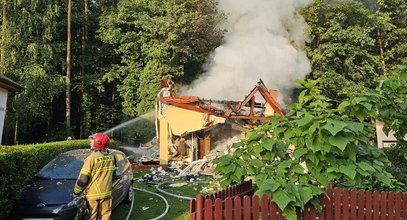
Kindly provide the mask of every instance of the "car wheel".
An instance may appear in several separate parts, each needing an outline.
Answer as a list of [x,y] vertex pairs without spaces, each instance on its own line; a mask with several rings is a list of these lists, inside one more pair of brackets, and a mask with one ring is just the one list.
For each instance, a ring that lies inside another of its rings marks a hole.
[[129,187],[126,197],[123,202],[127,204],[131,204],[131,203],[134,198],[134,192],[132,184],[129,186]]

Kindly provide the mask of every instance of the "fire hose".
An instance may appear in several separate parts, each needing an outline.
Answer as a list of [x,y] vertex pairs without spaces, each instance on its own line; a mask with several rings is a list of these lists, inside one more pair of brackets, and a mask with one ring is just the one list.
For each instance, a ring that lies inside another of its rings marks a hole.
[[[133,187],[133,189],[144,192],[149,193],[155,195],[159,197],[165,202],[166,206],[166,208],[164,212],[159,216],[155,218],[151,219],[152,220],[156,220],[160,219],[165,216],[168,212],[169,208],[169,206],[168,202],[163,196],[153,192],[139,188]],[[134,201],[136,199],[133,199],[131,205],[129,212],[126,218],[126,220],[129,220],[130,216],[132,212]]]
[[164,182],[160,184],[156,185],[156,190],[167,195],[172,196],[180,199],[191,200],[195,198],[184,196],[182,196],[170,193],[163,190],[159,188],[161,186],[167,184],[173,184],[182,183],[199,184],[203,184],[208,183],[208,181],[198,182],[181,181],[171,181],[167,182]]
[[[190,200],[194,199],[191,197],[181,196],[167,192],[159,188],[161,186],[165,184],[184,183],[201,184],[208,183],[207,181],[201,182],[197,182],[181,181],[177,182],[172,181],[168,182],[164,182],[156,186],[157,191],[158,191],[167,195],[175,197],[181,199]],[[160,219],[166,215],[168,213],[169,209],[169,205],[167,200],[161,195],[144,189],[133,187],[134,190],[136,190],[148,193],[155,195],[159,197],[165,202],[166,206],[166,208],[164,212],[159,216],[155,218],[151,219],[152,220],[156,220]],[[132,201],[130,209],[126,218],[126,220],[129,220],[131,215],[134,203],[135,197],[132,198],[134,198]]]

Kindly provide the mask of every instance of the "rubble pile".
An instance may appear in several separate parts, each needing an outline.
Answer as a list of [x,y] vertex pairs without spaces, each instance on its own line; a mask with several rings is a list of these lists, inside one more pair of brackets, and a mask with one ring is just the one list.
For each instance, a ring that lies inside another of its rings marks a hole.
[[[235,151],[231,147],[233,143],[237,142],[241,139],[237,136],[233,136],[235,137],[221,139],[214,143],[215,149],[211,150],[202,160],[198,160],[192,161],[190,157],[183,155],[179,153],[177,158],[173,157],[169,164],[169,168],[179,173],[177,176],[196,176],[201,175],[216,176],[215,171],[215,166],[212,161],[223,155],[227,154],[231,154]],[[154,162],[158,162],[159,158],[159,146],[155,137],[153,140],[145,144],[141,145],[137,148],[133,147],[121,147],[134,153],[128,157],[129,161],[135,164],[141,165],[144,164],[151,164]],[[163,170],[153,171],[155,172],[162,173]],[[179,144],[179,141],[174,141],[178,144]],[[146,176],[146,181],[148,178]]]
[[179,167],[182,167],[186,165],[189,165],[192,161],[191,154],[192,156],[191,147],[193,145],[192,141],[190,139],[186,139],[182,137],[173,137],[174,140],[171,139],[169,143],[169,156],[170,154],[169,160],[171,161]]
[[199,173],[202,175],[207,175],[216,176],[215,171],[215,167],[212,161],[222,156],[227,154],[231,154],[235,151],[231,147],[233,143],[237,142],[241,139],[235,135],[234,137],[220,141],[215,145],[217,146],[215,149],[211,150],[209,154],[204,157],[205,161],[206,159],[206,164],[202,167],[202,171]]
[[156,137],[149,142],[145,144],[140,144],[140,147],[120,147],[128,151],[131,151],[133,154],[128,157],[129,161],[133,163],[140,163],[154,161],[159,161],[159,145],[157,141]]

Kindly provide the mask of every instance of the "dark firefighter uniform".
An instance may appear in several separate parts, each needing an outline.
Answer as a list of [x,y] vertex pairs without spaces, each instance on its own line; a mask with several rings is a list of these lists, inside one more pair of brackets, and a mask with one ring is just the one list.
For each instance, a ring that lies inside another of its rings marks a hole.
[[[87,200],[90,208],[91,219],[97,219],[98,212],[103,216],[101,220],[106,220],[110,218],[111,208],[112,198],[111,200],[112,190],[112,186],[113,176],[116,168],[115,164],[115,160],[114,156],[109,154],[108,151],[93,151],[85,160],[74,188],[74,194],[78,195],[82,193]],[[98,206],[100,210],[98,210]]]

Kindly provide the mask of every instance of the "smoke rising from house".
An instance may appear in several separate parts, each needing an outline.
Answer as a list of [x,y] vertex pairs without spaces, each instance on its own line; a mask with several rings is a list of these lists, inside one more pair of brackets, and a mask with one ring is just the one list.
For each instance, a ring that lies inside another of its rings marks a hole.
[[192,88],[184,95],[192,95],[212,99],[241,101],[254,87],[261,77],[268,89],[275,89],[280,90],[280,103],[289,102],[287,96],[296,85],[292,80],[303,79],[312,69],[304,51],[300,49],[306,40],[305,30],[306,24],[303,18],[298,13],[298,9],[307,6],[312,0],[219,0],[219,8],[227,14],[228,18],[221,28],[226,29],[225,42],[214,51],[206,66],[206,72],[192,84]]

